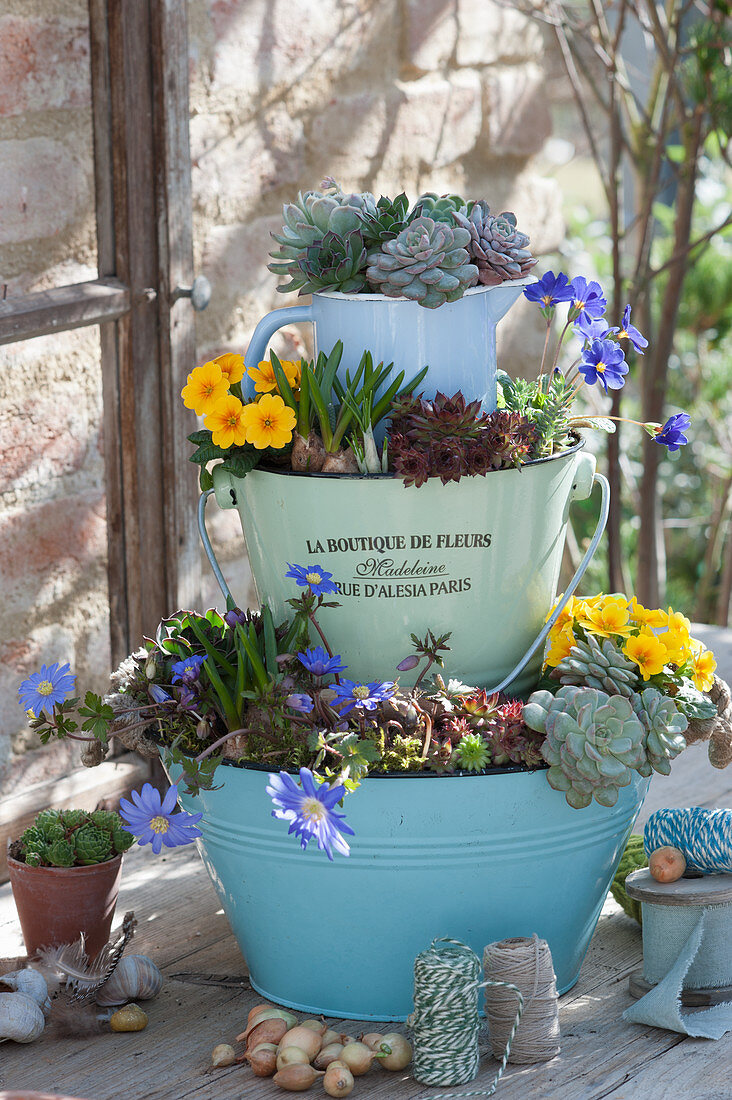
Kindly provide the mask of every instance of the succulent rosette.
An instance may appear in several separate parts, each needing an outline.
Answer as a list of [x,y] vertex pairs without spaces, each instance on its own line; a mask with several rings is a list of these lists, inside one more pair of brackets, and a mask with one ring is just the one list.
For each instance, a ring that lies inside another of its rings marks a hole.
[[395,239],[384,242],[381,250],[368,253],[366,275],[372,288],[390,297],[404,297],[416,301],[429,309],[459,299],[468,287],[475,285],[478,279],[477,267],[471,263],[467,248],[470,241],[470,232],[458,226],[453,227],[428,217],[417,217]]
[[456,209],[454,222],[470,232],[469,253],[478,270],[479,284],[491,286],[500,285],[503,281],[520,279],[528,275],[537,262],[529,250],[530,237],[518,230],[516,216],[511,212],[504,212],[498,215],[492,215],[489,206],[483,199],[473,204],[469,214]]

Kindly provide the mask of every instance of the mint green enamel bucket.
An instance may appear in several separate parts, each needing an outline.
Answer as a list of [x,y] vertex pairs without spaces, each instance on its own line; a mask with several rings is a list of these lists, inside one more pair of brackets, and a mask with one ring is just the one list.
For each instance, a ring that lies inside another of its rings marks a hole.
[[[494,472],[444,485],[435,477],[417,490],[393,476],[304,475],[282,470],[256,469],[241,479],[218,467],[213,471],[215,497],[220,507],[238,509],[259,600],[270,604],[277,622],[289,617],[287,601],[301,591],[286,574],[289,564],[317,566],[332,574],[339,588],[339,608],[323,608],[317,617],[334,652],[341,654],[355,680],[394,679],[400,662],[411,652],[410,634],[452,632],[445,660],[446,675],[495,690],[512,683],[515,694],[530,691],[536,683],[548,624],[544,621],[555,599],[571,502],[588,497],[595,479],[602,484],[601,515],[591,544],[564,597],[574,592],[600,538],[607,515],[607,482],[595,472],[595,459],[580,444],[562,454],[515,469]],[[206,494],[202,495],[198,521],[206,549],[224,594],[230,595],[206,536],[204,516]],[[412,683],[415,673],[400,677],[403,684]]]

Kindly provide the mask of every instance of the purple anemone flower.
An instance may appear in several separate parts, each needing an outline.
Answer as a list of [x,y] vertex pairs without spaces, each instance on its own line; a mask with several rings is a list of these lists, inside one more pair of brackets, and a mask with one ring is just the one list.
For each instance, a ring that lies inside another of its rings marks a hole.
[[367,684],[345,679],[339,684],[332,687],[337,697],[332,704],[339,708],[340,715],[345,715],[356,707],[362,707],[367,710],[375,710],[378,704],[388,698],[393,694],[395,686],[394,682],[372,682]]
[[172,665],[172,682],[175,683],[179,682],[190,685],[198,681],[205,658],[202,656],[196,656],[192,655]]
[[345,823],[345,815],[334,812],[334,807],[346,794],[345,786],[339,785],[330,788],[325,784],[316,784],[313,774],[308,768],[300,768],[301,788],[287,772],[269,775],[269,784],[266,789],[274,804],[273,817],[290,822],[288,833],[300,837],[301,848],[305,850],[309,841],[315,839],[319,848],[333,861],[333,850],[347,857],[351,849],[341,833],[355,835],[353,829]]
[[691,417],[685,413],[671,415],[655,436],[655,442],[666,446],[670,452],[678,451],[679,447],[688,443],[688,439],[684,433],[691,427]]
[[68,694],[73,690],[76,678],[71,672],[69,663],[60,666],[57,662],[49,666],[42,665],[40,671],[32,674],[22,682],[18,691],[19,701],[24,710],[29,711],[36,717],[43,711],[49,710],[56,704],[63,702]]
[[315,595],[320,596],[325,594],[338,592],[338,587],[332,580],[332,574],[324,570],[321,566],[311,565],[304,567],[288,563],[288,570],[284,576],[293,578],[300,587],[309,587]]
[[189,844],[202,835],[195,826],[202,817],[202,813],[190,814],[184,811],[173,813],[178,799],[178,789],[175,785],[170,787],[163,798],[158,790],[149,783],[144,783],[141,792],[131,791],[132,802],[120,797],[120,814],[125,822],[123,828],[134,835],[141,846],[150,843],[154,854],[159,854],[163,845],[170,848]]
[[288,707],[305,714],[311,713],[314,706],[312,699],[307,693],[292,693],[287,696],[285,701]]
[[573,309],[578,310],[577,318],[582,317],[587,321],[600,318],[605,314],[607,307],[607,302],[599,283],[593,280],[589,282],[581,275],[572,279],[573,301]]
[[629,304],[625,307],[623,315],[621,329],[612,329],[611,331],[617,334],[617,339],[622,339],[627,338],[631,343],[638,354],[643,354],[643,349],[648,347],[648,341],[640,332],[637,328],[630,323],[631,307]]
[[343,664],[340,655],[329,656],[326,650],[321,646],[317,646],[298,653],[298,659],[308,672],[315,676],[320,677],[330,673],[340,673],[348,667]]
[[563,273],[555,274],[550,271],[545,273],[539,281],[524,288],[524,296],[530,301],[538,303],[542,308],[549,309],[558,303],[572,300],[573,290],[567,276]]
[[623,350],[613,340],[603,340],[595,339],[589,348],[585,349],[578,369],[588,384],[594,384],[599,381],[607,392],[608,388],[613,389],[620,389],[624,384],[624,377],[628,372],[628,368],[624,358]]
[[582,314],[577,320],[574,326],[574,332],[580,338],[591,342],[596,339],[602,339],[607,336],[610,332],[615,331],[608,327],[606,318],[602,317],[599,319],[588,319]]

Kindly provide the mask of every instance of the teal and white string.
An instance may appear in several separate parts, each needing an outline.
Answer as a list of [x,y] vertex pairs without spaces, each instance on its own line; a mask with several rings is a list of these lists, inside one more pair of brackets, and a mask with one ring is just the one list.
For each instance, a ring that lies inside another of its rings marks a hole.
[[518,988],[510,983],[482,980],[481,960],[469,947],[460,941],[445,938],[434,940],[429,948],[415,959],[414,1012],[406,1022],[413,1032],[413,1077],[420,1082],[429,1085],[459,1085],[473,1080],[478,1072],[480,1055],[477,1043],[481,1026],[478,1009],[479,991],[487,987],[496,986],[513,991],[517,999],[516,1014],[497,1073],[488,1088],[452,1093],[430,1094],[430,1100],[446,1100],[450,1097],[492,1096],[506,1068],[511,1046],[523,1012],[523,997]]
[[682,851],[689,867],[707,874],[718,874],[732,871],[732,809],[709,809],[695,807],[683,809],[661,809],[651,815],[644,829],[644,846],[647,854],[662,846],[672,846]]

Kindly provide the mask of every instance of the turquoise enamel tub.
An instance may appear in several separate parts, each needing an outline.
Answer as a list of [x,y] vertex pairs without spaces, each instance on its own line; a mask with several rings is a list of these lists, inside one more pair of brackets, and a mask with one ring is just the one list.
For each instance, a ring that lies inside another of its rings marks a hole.
[[186,811],[203,811],[199,850],[249,968],[252,985],[263,997],[304,1012],[338,1018],[403,1020],[412,1009],[413,960],[435,937],[450,936],[468,943],[479,955],[487,943],[509,937],[538,935],[550,943],[560,994],[574,985],[614,874],[650,781],[637,776],[621,793],[616,806],[574,810],[548,784],[544,770],[455,777],[420,775],[368,777],[343,805],[354,834],[349,858],[337,857],[333,863],[311,843],[305,852],[287,832],[287,823],[272,817],[266,770],[223,765],[215,775],[222,788],[180,799]]
[[[399,663],[412,652],[411,634],[452,632],[445,661],[446,676],[494,690],[510,685],[514,695],[532,691],[539,676],[547,615],[555,599],[571,504],[588,496],[595,480],[604,489],[598,525],[585,557],[565,592],[566,599],[575,590],[601,536],[607,513],[607,482],[595,472],[595,459],[579,445],[555,456],[514,469],[495,471],[444,485],[435,477],[419,488],[406,488],[399,477],[299,474],[283,470],[256,469],[239,479],[218,466],[213,470],[214,490],[219,507],[238,509],[259,601],[269,604],[278,622],[292,614],[287,601],[302,591],[287,574],[289,563],[323,568],[338,586],[337,608],[323,608],[317,616],[333,650],[342,655],[349,677],[361,681],[394,680]],[[212,552],[203,521],[204,494],[198,514],[202,537],[225,597],[230,594]],[[402,685],[413,682],[415,674],[401,676]]]

